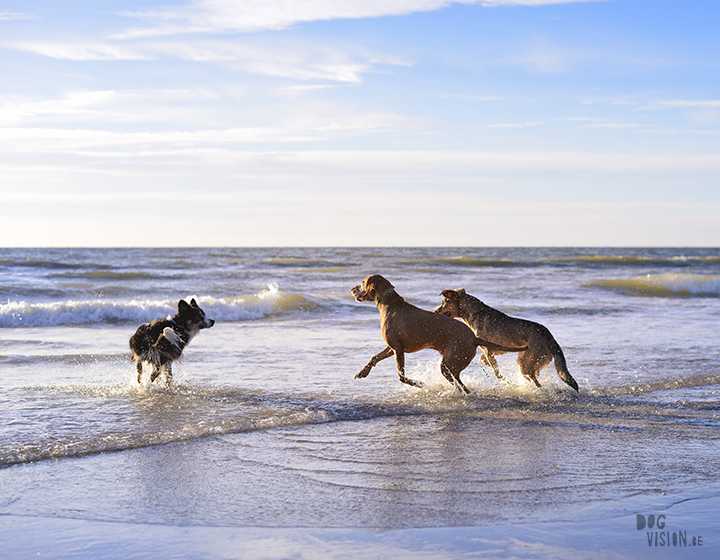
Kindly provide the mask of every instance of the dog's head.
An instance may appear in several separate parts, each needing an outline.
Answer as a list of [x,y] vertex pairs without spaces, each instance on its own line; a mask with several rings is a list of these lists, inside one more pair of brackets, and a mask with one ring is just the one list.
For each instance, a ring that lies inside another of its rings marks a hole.
[[376,301],[377,297],[385,294],[388,290],[392,290],[394,287],[390,282],[380,275],[375,274],[367,277],[362,281],[360,285],[351,288],[351,292],[358,302]]
[[444,290],[441,294],[444,298],[440,306],[434,312],[451,317],[460,317],[460,309],[459,307],[461,298],[465,295],[465,289],[458,289],[456,290]]
[[193,298],[189,304],[183,300],[178,301],[178,312],[176,316],[175,321],[189,331],[195,331],[213,326],[215,321],[206,317],[204,311],[199,307],[194,298]]

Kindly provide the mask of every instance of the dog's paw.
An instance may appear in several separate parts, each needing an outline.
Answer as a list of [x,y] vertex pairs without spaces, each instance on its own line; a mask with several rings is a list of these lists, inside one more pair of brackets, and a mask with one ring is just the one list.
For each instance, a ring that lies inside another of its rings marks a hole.
[[399,381],[402,383],[419,388],[424,386],[422,382],[415,380],[409,378],[404,376],[399,376]]
[[355,375],[355,379],[359,379],[367,377],[372,367],[369,363],[357,374]]

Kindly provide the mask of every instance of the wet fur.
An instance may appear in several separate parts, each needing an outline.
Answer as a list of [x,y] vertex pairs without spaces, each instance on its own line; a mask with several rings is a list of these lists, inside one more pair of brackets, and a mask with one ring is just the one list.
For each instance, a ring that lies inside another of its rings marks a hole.
[[208,318],[193,298],[189,304],[183,300],[178,301],[178,311],[175,316],[157,320],[141,325],[130,339],[129,343],[132,351],[132,358],[136,365],[138,383],[141,382],[144,367],[147,363],[151,368],[150,382],[154,382],[162,372],[165,376],[166,382],[170,385],[172,378],[172,362],[180,358],[184,348],[201,329],[208,328],[214,326],[214,321]]
[[[457,317],[465,321],[478,337],[482,337],[501,345],[526,345],[528,350],[519,352],[517,361],[523,377],[541,387],[537,377],[539,372],[553,360],[559,377],[575,391],[579,390],[577,383],[569,373],[563,351],[551,333],[545,326],[532,321],[511,317],[485,304],[477,298],[466,293],[464,289],[442,291],[444,300],[435,312],[452,317]],[[497,378],[502,379],[494,354],[505,353],[485,346],[483,350],[481,361],[492,368]]]

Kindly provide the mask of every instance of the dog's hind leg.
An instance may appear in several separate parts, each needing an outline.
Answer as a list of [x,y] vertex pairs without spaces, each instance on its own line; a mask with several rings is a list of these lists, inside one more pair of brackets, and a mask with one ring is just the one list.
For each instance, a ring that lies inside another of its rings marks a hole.
[[549,364],[551,357],[542,350],[533,352],[533,350],[527,350],[529,351],[520,352],[517,360],[522,374],[526,379],[534,383],[537,387],[541,387],[541,385],[537,378],[537,376],[542,368]]
[[160,374],[161,373],[161,369],[160,368],[157,364],[153,363],[152,365],[152,369],[151,373],[150,380],[151,383],[155,381]]
[[450,383],[458,390],[466,394],[470,394],[470,391],[462,382],[460,378],[460,372],[456,372],[452,371],[450,367],[443,361],[441,363],[441,372],[444,378]]
[[166,384],[170,385],[172,381],[172,373],[171,362],[168,361],[160,365],[153,364],[153,368],[150,379],[151,383],[155,381],[160,375],[160,374],[164,374],[166,380]]

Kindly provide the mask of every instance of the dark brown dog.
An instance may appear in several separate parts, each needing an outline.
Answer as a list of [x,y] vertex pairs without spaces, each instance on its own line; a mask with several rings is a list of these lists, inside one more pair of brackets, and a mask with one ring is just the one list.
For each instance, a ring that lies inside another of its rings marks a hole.
[[526,350],[527,346],[516,347],[499,345],[476,337],[466,325],[449,317],[423,310],[406,302],[394,289],[393,285],[381,275],[372,275],[364,279],[360,285],[354,287],[350,290],[358,302],[374,301],[381,314],[381,332],[387,348],[373,357],[354,378],[364,378],[379,361],[395,355],[399,380],[404,383],[415,386],[423,386],[420,382],[405,377],[405,353],[412,353],[427,348],[436,349],[443,357],[441,363],[441,372],[444,378],[466,394],[470,392],[460,380],[460,374],[474,358],[478,346],[504,352]]
[[[555,367],[560,378],[577,392],[578,385],[568,370],[565,358],[561,348],[547,328],[539,323],[512,317],[486,305],[478,299],[466,293],[464,289],[442,291],[444,299],[436,313],[452,317],[458,317],[467,323],[477,336],[489,339],[498,344],[507,345],[526,346],[528,350],[520,351],[517,360],[523,377],[541,387],[536,375],[554,359]],[[494,354],[505,353],[482,345],[483,351],[482,362],[492,368],[497,378],[502,379]]]

